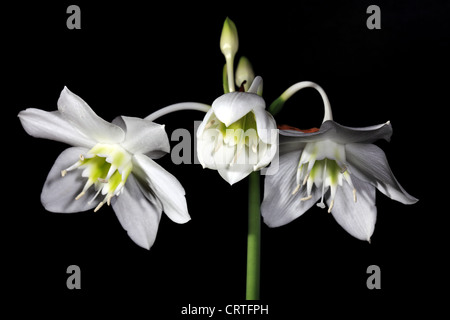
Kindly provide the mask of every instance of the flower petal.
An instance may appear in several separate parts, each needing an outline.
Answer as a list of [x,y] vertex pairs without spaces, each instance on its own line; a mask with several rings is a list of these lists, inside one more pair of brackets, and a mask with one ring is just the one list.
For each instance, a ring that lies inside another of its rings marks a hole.
[[[331,212],[336,221],[351,235],[360,240],[369,241],[373,233],[375,226],[377,211],[375,203],[375,188],[371,185],[360,180],[353,176],[352,177],[352,182],[356,190],[357,201],[354,203],[353,194],[353,189],[348,183],[344,182],[342,187],[338,188],[336,195],[334,199],[334,203]],[[328,206],[330,206],[330,197],[328,197],[327,202]]]
[[273,175],[268,175],[265,177],[264,192],[264,198],[261,207],[261,213],[266,224],[270,227],[278,227],[287,224],[300,216],[316,203],[321,194],[316,187],[312,189],[312,198],[308,200],[302,201],[301,199],[307,197],[307,193],[306,186],[302,186],[294,195],[293,193],[297,188],[296,177],[301,150],[287,153],[280,157],[279,162],[279,168],[277,173]]
[[145,154],[149,156],[153,155],[157,157],[160,153],[165,154],[170,152],[170,146],[168,137],[165,131],[165,126],[143,119],[132,117],[121,116],[116,118],[113,123],[118,125],[124,129],[126,133],[125,140],[120,144],[132,154],[139,153]]
[[88,179],[81,177],[81,171],[77,170],[69,171],[62,178],[61,171],[68,168],[76,162],[81,154],[85,154],[89,149],[73,147],[63,151],[57,159],[49,173],[44,185],[41,195],[41,202],[47,211],[62,213],[69,213],[85,211],[93,208],[98,204],[94,201],[89,204],[89,200],[95,195],[94,187],[89,188],[81,199],[75,200],[76,196],[80,194]]
[[319,131],[306,133],[293,130],[280,130],[280,135],[292,137],[296,137],[299,142],[311,142],[328,139],[341,144],[354,143],[370,143],[380,139],[384,139],[389,141],[392,134],[392,127],[389,122],[382,124],[373,126],[357,128],[345,127],[333,121],[329,120],[322,124]]
[[58,102],[58,109],[61,113],[63,117],[75,126],[85,135],[98,142],[103,143],[119,143],[123,141],[125,137],[125,133],[119,126],[109,123],[101,118],[89,107],[87,103],[78,96],[69,91],[69,90],[66,86],[61,93]]
[[217,118],[227,126],[235,122],[244,116],[249,112],[258,108],[265,109],[265,103],[262,97],[258,96],[257,94],[245,92],[230,92],[219,97],[213,102],[212,107],[213,111]]
[[[267,144],[275,144],[277,141],[270,141],[275,139],[278,134],[278,131],[275,120],[271,114],[263,109],[257,108],[253,110],[255,117],[257,127],[257,131],[258,135],[263,142]],[[273,129],[276,134],[277,135],[273,135]]]
[[241,150],[235,152],[238,152],[238,156],[234,162],[233,161],[234,157],[232,160],[233,164],[226,167],[218,169],[218,171],[222,178],[227,181],[231,185],[232,185],[240,181],[246,177],[253,171],[255,165],[250,163],[248,148],[244,146]]
[[267,166],[274,158],[276,156],[277,150],[277,145],[276,140],[274,144],[270,144],[268,145],[262,142],[259,143],[258,148],[258,155],[260,156],[259,161],[254,167],[254,171],[256,171]]
[[141,181],[147,183],[150,188],[161,202],[163,207],[163,210],[170,219],[177,223],[185,223],[190,220],[185,197],[185,192],[179,181],[172,175],[155,162],[146,156],[141,154],[136,154],[133,158],[133,173],[136,174]]
[[214,116],[214,111],[211,107],[207,112],[203,120],[199,126],[196,134],[197,138],[201,137],[205,129],[205,127],[209,122],[211,117]]
[[127,232],[130,238],[139,246],[146,249],[150,249],[155,241],[161,216],[161,208],[147,199],[136,178],[132,175],[130,175],[123,190],[119,196],[112,199],[112,206],[122,226]]
[[20,112],[18,116],[25,131],[30,135],[34,137],[48,139],[65,143],[74,146],[79,146],[88,148],[92,148],[96,142],[83,134],[70,123],[62,117],[59,111],[48,112],[38,109],[30,108]]
[[418,201],[417,199],[407,193],[395,178],[390,168],[384,152],[378,147],[372,144],[349,144],[345,146],[347,160],[350,171],[360,179],[371,184],[387,196],[404,204],[412,204]]

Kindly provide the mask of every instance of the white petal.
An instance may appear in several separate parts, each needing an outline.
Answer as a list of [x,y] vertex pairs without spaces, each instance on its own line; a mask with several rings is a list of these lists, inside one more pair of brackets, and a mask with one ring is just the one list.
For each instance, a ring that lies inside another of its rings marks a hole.
[[300,200],[307,197],[307,191],[306,186],[302,186],[294,195],[293,193],[297,188],[298,185],[296,179],[297,172],[301,151],[288,152],[279,158],[279,169],[275,175],[268,175],[265,177],[264,192],[264,198],[261,207],[261,213],[266,224],[270,227],[278,227],[287,224],[300,216],[316,203],[321,194],[316,187],[311,192],[312,198],[305,201]]
[[150,249],[155,241],[161,216],[161,208],[151,202],[144,196],[143,191],[135,177],[131,174],[127,180],[124,188],[119,196],[112,199],[112,206],[122,226],[127,232],[130,238],[138,245],[146,249]]
[[25,131],[30,135],[37,138],[42,138],[62,142],[74,146],[79,146],[88,148],[92,148],[96,143],[96,142],[83,134],[70,123],[62,117],[59,111],[48,112],[37,109],[31,108],[20,112],[18,116]]
[[260,108],[261,109],[265,109],[265,103],[263,99],[256,94],[244,92],[232,92],[223,95],[216,99],[212,104],[212,108],[216,117],[227,126],[235,122],[244,116],[252,110]]
[[256,125],[257,123],[257,129],[258,135],[262,141],[268,144],[275,144],[277,135],[278,135],[278,131],[275,119],[273,117],[270,113],[263,109],[254,109],[253,111],[255,115]]
[[[353,193],[353,189],[348,183],[344,182],[342,187],[338,188],[334,201],[334,205],[331,212],[336,221],[351,235],[361,240],[370,241],[370,237],[372,236],[375,226],[377,211],[375,203],[375,188],[369,184],[364,182],[352,175],[352,181],[357,193],[356,196],[358,201],[354,202]],[[328,207],[330,204],[330,197],[327,200]]]
[[261,76],[256,76],[258,77],[255,77],[248,91],[248,92],[257,94],[261,96],[262,95],[263,87],[263,80]]
[[120,126],[123,126],[126,133],[125,140],[120,144],[131,153],[136,153],[151,154],[159,152],[166,153],[170,152],[170,146],[168,137],[165,131],[164,125],[160,125],[150,121],[138,118],[121,116],[117,118],[112,122]]
[[205,127],[209,122],[211,117],[214,116],[214,112],[212,108],[210,108],[206,114],[203,120],[199,126],[196,134],[197,138],[201,137],[203,133],[204,129],[205,131]]
[[69,91],[69,90],[66,86],[61,93],[58,102],[58,110],[61,112],[62,116],[79,129],[83,134],[100,143],[119,143],[123,141],[125,136],[124,131],[119,126],[109,123],[101,118],[78,96]]
[[268,145],[262,142],[260,142],[258,147],[258,151],[259,157],[260,155],[259,161],[255,167],[254,168],[255,171],[265,167],[273,160],[277,153],[277,143],[272,144]]
[[177,223],[185,223],[190,220],[185,197],[185,192],[181,184],[175,177],[160,166],[155,162],[146,156],[141,154],[136,154],[133,158],[133,173],[136,174],[141,181],[147,183],[150,188],[161,202],[163,207],[163,210],[170,219]]
[[218,171],[221,177],[225,180],[231,185],[232,185],[240,181],[245,178],[252,172],[253,172],[253,166],[251,165],[236,165],[234,166],[223,169],[219,169]]
[[69,213],[85,211],[94,208],[97,204],[95,201],[90,204],[88,202],[95,194],[94,187],[89,188],[86,193],[82,198],[75,200],[76,196],[80,194],[87,180],[81,176],[81,170],[76,169],[72,171],[67,172],[63,178],[61,175],[61,171],[69,167],[79,160],[79,156],[86,153],[89,149],[73,147],[63,151],[57,159],[49,173],[44,185],[41,195],[41,201],[46,210],[53,212],[64,213]]
[[231,162],[233,163],[229,165],[224,168],[217,169],[222,178],[226,180],[230,185],[232,185],[240,181],[246,177],[252,172],[253,172],[254,164],[250,163],[249,156],[248,147],[243,146],[239,151],[239,146],[237,146],[237,157],[234,156]]
[[413,204],[419,200],[408,194],[398,182],[392,172],[390,168],[384,152],[378,146],[371,144],[358,144],[349,144],[345,146],[347,160],[348,162],[350,171],[360,179],[371,184],[387,196],[404,204]]

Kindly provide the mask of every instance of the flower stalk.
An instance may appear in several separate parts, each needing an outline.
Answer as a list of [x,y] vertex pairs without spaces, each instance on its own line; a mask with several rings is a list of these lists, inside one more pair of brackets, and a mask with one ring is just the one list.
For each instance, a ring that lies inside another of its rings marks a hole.
[[248,210],[249,214],[248,219],[247,262],[246,298],[246,300],[259,300],[260,286],[260,249],[261,245],[260,241],[261,237],[261,226],[260,203],[260,174],[258,170],[249,174],[249,195]]

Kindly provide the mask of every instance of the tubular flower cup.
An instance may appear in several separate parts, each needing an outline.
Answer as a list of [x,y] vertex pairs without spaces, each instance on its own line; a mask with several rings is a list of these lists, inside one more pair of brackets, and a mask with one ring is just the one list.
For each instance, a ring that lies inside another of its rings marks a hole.
[[[301,132],[294,130],[280,130],[279,161],[279,171],[274,175],[266,177],[264,199],[260,209],[265,223],[272,228],[284,225],[299,217],[315,203],[322,208],[328,206],[328,210],[339,224],[349,233],[356,238],[369,241],[374,231],[377,211],[375,203],[375,187],[387,196],[404,204],[413,204],[418,200],[408,194],[397,181],[391,171],[384,152],[372,143],[379,139],[391,140],[392,128],[390,122],[374,126],[359,128],[345,127],[333,121],[331,110],[327,97],[321,88],[314,84],[309,86],[314,87],[321,93],[325,106],[325,117],[320,129],[312,132]],[[284,101],[292,94],[288,89]]]
[[133,241],[141,247],[148,249],[154,244],[162,210],[176,223],[185,223],[190,220],[187,208],[184,190],[178,180],[151,159],[156,159],[169,152],[170,148],[168,138],[163,125],[156,124],[150,121],[132,117],[119,116],[111,123],[100,118],[81,98],[64,88],[58,101],[58,110],[51,112],[31,108],[20,112],[19,117],[25,131],[33,137],[49,139],[66,143],[72,146],[61,153],[55,162],[45,182],[41,195],[41,202],[48,211],[64,213],[80,212],[92,209],[99,210],[105,203],[112,206],[121,224]]
[[278,132],[274,118],[265,109],[265,101],[256,93],[263,80],[257,76],[247,92],[232,92],[224,94],[214,101],[211,108],[205,116],[197,131],[197,152],[198,158],[203,167],[218,170],[219,174],[231,185],[243,179],[251,173],[268,165],[276,154],[277,146]]

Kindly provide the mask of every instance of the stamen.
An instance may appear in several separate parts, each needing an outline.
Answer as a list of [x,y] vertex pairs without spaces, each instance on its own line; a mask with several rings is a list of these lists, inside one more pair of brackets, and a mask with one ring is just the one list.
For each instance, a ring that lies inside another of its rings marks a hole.
[[101,201],[103,202],[100,202],[96,208],[95,207],[94,212],[96,212],[103,206],[105,202]]
[[103,189],[100,188],[96,193],[93,198],[89,201],[88,200],[88,204],[91,204],[97,197],[101,191]]
[[69,167],[61,171],[61,176],[64,177],[67,173],[68,172],[73,170],[81,166],[82,165],[82,161],[78,161]]
[[223,143],[223,135],[221,134],[219,134],[218,138],[217,143],[213,152],[214,155],[218,150],[219,150]]
[[302,185],[298,184],[295,189],[292,193],[292,195],[295,195],[299,190],[301,186]]
[[111,198],[114,196],[112,194],[108,194],[107,198],[106,196],[107,205],[110,206],[111,202]]
[[83,191],[78,195],[77,196],[75,199],[75,200],[79,200],[81,198],[85,195],[85,192]]
[[86,183],[84,187],[83,188],[82,192],[78,195],[77,196],[75,199],[76,200],[78,200],[85,195],[86,191],[92,186],[93,182],[89,179]]
[[331,213],[331,211],[334,205],[334,200],[335,199],[331,200],[330,207],[329,205],[328,213]]
[[84,161],[85,159],[83,155],[81,154],[80,153],[79,157],[81,161]]
[[310,195],[306,197],[299,199],[302,201],[306,201],[312,198],[312,195]]
[[308,172],[303,181],[302,185],[305,185],[306,184],[310,174],[308,173],[310,172]]
[[205,125],[205,126],[204,130],[208,129],[215,123],[215,119],[214,119],[210,121]]
[[321,202],[316,204],[318,205],[317,206],[323,209],[325,208],[325,205],[323,201],[325,188],[326,173],[327,165],[327,159],[325,159],[324,164],[322,180],[322,191]]

